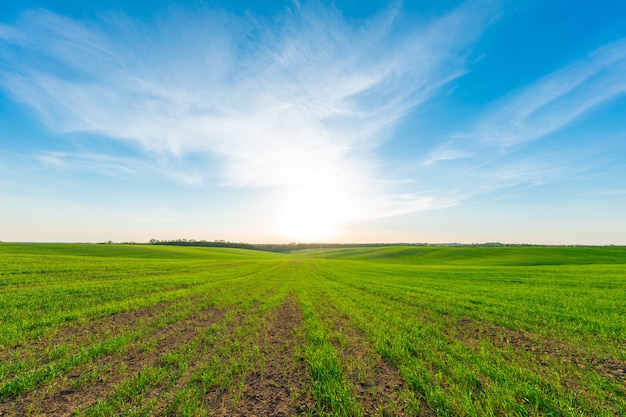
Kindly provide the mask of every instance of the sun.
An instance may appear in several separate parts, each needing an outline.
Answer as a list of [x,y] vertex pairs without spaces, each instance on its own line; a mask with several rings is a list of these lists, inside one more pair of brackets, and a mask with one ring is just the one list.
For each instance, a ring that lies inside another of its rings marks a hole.
[[292,240],[300,242],[319,242],[331,240],[337,236],[341,227],[350,217],[350,205],[346,197],[332,188],[318,186],[310,186],[302,186],[289,190],[284,199],[279,221],[283,233]]

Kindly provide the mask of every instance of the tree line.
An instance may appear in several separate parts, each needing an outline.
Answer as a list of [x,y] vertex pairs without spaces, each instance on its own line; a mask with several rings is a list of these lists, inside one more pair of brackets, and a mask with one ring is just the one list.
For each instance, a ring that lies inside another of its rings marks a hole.
[[150,239],[149,243],[155,245],[189,246],[210,247],[221,247],[259,250],[273,252],[288,252],[296,250],[307,249],[349,248],[362,247],[399,246],[397,245],[410,246],[425,246],[428,244],[422,243],[330,243],[299,243],[293,242],[286,244],[253,244],[242,242],[233,242],[222,240],[206,241],[208,240],[181,239],[167,240]]

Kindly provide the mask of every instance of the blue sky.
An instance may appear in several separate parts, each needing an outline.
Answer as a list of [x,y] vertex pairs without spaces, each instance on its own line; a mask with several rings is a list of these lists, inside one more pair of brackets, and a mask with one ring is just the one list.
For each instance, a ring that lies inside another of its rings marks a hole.
[[321,241],[334,242],[488,242],[566,244],[626,244],[626,3],[622,1],[484,1],[398,2],[240,1],[140,2],[119,0],[94,2],[52,1],[2,2],[0,10],[0,241],[141,241],[178,238],[259,242]]

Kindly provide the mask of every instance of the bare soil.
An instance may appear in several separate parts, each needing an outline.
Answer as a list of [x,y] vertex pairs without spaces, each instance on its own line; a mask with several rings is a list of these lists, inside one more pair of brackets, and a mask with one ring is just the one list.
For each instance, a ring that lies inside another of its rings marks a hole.
[[[147,366],[155,363],[162,355],[175,349],[186,342],[192,340],[197,334],[222,318],[225,313],[216,308],[208,308],[179,321],[157,329],[145,339],[156,342],[147,352],[145,343],[133,344],[123,351],[102,357],[85,365],[72,369],[60,380],[55,381],[52,385],[41,386],[16,398],[10,398],[0,404],[0,416],[20,416],[28,414],[43,416],[71,416],[75,410],[95,404],[98,399],[104,398],[114,390],[120,382],[136,374]],[[124,327],[133,324],[138,324],[142,318],[153,316],[156,311],[161,311],[165,306],[159,308],[136,311],[137,317],[129,317],[132,312],[124,313],[122,317],[118,315],[109,317],[114,320],[121,318]],[[98,379],[94,381],[86,380],[76,389],[72,388],[74,382],[93,370],[100,371]],[[87,332],[80,332],[86,336]],[[102,319],[96,321],[102,323]]]
[[[352,324],[348,318],[343,316],[334,310],[332,316],[328,317],[333,323],[335,333],[346,338],[349,343],[342,343],[337,339],[333,340],[336,347],[341,351],[343,363],[347,364],[350,377],[357,390],[356,397],[362,407],[365,416],[396,416],[401,417],[415,415],[408,410],[407,398],[402,398],[401,393],[409,390],[398,369],[377,354],[367,337]],[[419,416],[426,417],[435,416],[434,412],[422,401],[418,399],[420,411]]]
[[6,361],[15,358],[23,359],[34,356],[38,357],[42,363],[46,363],[49,359],[48,351],[52,348],[75,344],[82,346],[89,344],[89,342],[102,341],[112,334],[118,335],[134,329],[141,323],[147,324],[153,321],[175,302],[164,302],[142,309],[127,311],[91,320],[79,320],[60,328],[56,331],[38,339],[30,340],[11,347],[0,353],[0,361]]
[[469,345],[477,345],[480,340],[487,339],[496,347],[505,347],[509,346],[516,350],[520,350],[530,352],[536,357],[538,362],[547,365],[545,358],[551,357],[559,359],[562,363],[570,363],[582,369],[591,368],[604,377],[621,382],[626,382],[626,362],[607,354],[592,355],[586,350],[576,347],[568,340],[539,337],[529,332],[512,329],[492,323],[478,322],[474,320],[466,319],[459,322],[460,328],[458,336]]
[[262,328],[256,343],[260,347],[261,359],[263,363],[262,369],[257,369],[246,375],[240,397],[236,402],[236,406],[232,407],[233,402],[232,393],[226,393],[225,398],[221,398],[221,407],[214,406],[215,416],[276,417],[298,416],[310,412],[314,415],[315,402],[307,389],[308,376],[305,362],[302,357],[297,357],[295,347],[304,345],[302,312],[292,299],[288,299],[284,304],[277,308]]

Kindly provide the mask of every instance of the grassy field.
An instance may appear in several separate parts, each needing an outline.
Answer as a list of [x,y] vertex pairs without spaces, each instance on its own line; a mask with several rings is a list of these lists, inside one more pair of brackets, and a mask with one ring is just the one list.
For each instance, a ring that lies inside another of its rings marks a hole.
[[306,250],[285,254],[233,249],[129,245],[0,244],[0,415],[162,416],[308,416],[626,416],[626,247],[396,247]]

